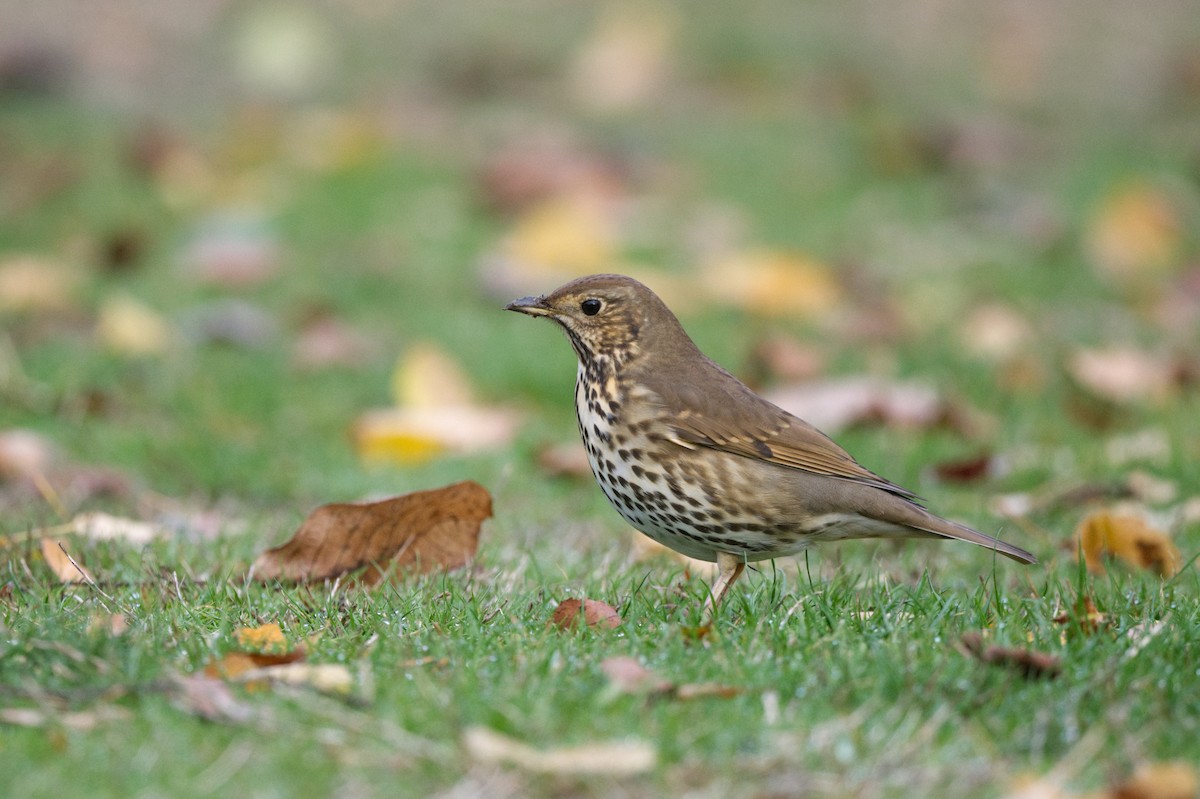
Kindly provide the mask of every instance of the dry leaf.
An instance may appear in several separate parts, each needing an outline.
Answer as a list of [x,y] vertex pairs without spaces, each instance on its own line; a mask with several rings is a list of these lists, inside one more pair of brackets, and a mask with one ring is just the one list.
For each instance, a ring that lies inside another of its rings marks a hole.
[[372,503],[325,505],[315,510],[287,543],[260,554],[252,569],[257,580],[277,579],[307,581],[330,579],[367,566],[367,570],[360,578],[364,584],[374,584],[387,574],[414,569],[423,572],[461,568],[475,556],[481,523],[492,515],[492,504],[489,492],[474,481],[465,481],[438,489],[416,492]]
[[303,661],[307,656],[302,648],[286,652],[274,654],[255,652],[231,652],[205,666],[203,672],[206,677],[214,679],[241,680],[249,673]]
[[471,388],[465,373],[451,357],[432,345],[415,345],[398,363],[392,375],[392,394],[399,407],[365,412],[355,423],[353,433],[357,451],[361,459],[370,464],[390,463],[410,466],[447,453],[467,454],[506,445],[512,440],[517,428],[518,416],[508,409],[474,406]]
[[1002,666],[1018,673],[1026,679],[1055,678],[1061,673],[1060,659],[1051,655],[1022,648],[1013,648],[994,646],[985,646],[981,634],[969,631],[961,637],[962,646],[967,652],[985,663]]
[[292,348],[292,362],[300,369],[315,370],[333,367],[351,367],[360,365],[366,360],[371,348],[369,340],[340,319],[323,312],[308,320],[297,333]]
[[43,478],[56,458],[56,452],[50,441],[44,436],[33,431],[22,429],[9,429],[0,431],[0,481],[15,479],[38,479]]
[[60,265],[31,255],[8,256],[0,265],[0,312],[61,312],[73,308],[81,281],[78,273]]
[[1014,357],[1033,340],[1033,331],[1029,322],[1013,308],[999,304],[989,304],[978,307],[968,314],[960,329],[960,339],[966,351],[977,358],[993,362],[1006,361]]
[[467,374],[451,356],[433,344],[422,342],[412,345],[398,362],[393,371],[391,383],[392,399],[397,406],[408,408],[443,408],[447,406],[471,406],[475,400]]
[[653,769],[657,763],[657,751],[651,744],[638,741],[616,742],[602,742],[550,749],[538,749],[485,727],[468,727],[463,734],[463,746],[472,758],[484,764],[508,763],[529,771],[548,774],[626,776],[644,773]]
[[917,382],[890,382],[867,376],[815,381],[780,387],[763,393],[769,400],[831,435],[856,424],[877,423],[905,429],[925,429],[946,425],[970,434],[971,428],[980,424],[975,412],[951,405],[933,387]]
[[569,198],[557,198],[537,204],[522,216],[501,246],[504,259],[521,265],[525,270],[567,274],[573,276],[603,271],[616,260],[618,245],[617,225],[610,208],[605,204]]
[[1118,189],[1106,198],[1089,225],[1086,234],[1086,244],[1098,271],[1103,275],[1121,284],[1135,283],[1156,275],[1177,263],[1182,243],[1182,228],[1174,203],[1161,191],[1147,184],[1136,184]]
[[706,698],[716,698],[727,699],[737,697],[742,691],[737,687],[716,683],[697,683],[680,685],[675,688],[673,692],[674,698],[684,701]]
[[228,679],[249,684],[264,682],[311,688],[324,693],[346,696],[352,692],[354,685],[354,678],[348,667],[342,664],[313,664],[301,662],[287,663],[248,670]]
[[355,421],[352,432],[357,453],[364,463],[371,465],[391,464],[406,465],[420,464],[444,454],[468,454],[504,446],[512,441],[518,427],[518,415],[509,409],[466,406],[379,409],[365,412]]
[[818,348],[798,341],[790,336],[776,334],[764,337],[755,342],[751,350],[744,375],[748,384],[755,387],[777,382],[796,383],[815,379],[824,372],[826,365],[825,354]]
[[144,545],[164,535],[163,530],[154,524],[116,516],[101,512],[90,512],[76,515],[70,523],[77,534],[95,540],[122,540],[133,544]]
[[804,255],[766,250],[758,250],[729,256],[706,267],[701,277],[702,284],[710,298],[717,302],[734,306],[752,314],[767,316],[814,315],[832,310],[842,300],[842,292],[829,266]]
[[108,297],[101,305],[97,325],[97,336],[103,345],[116,353],[133,356],[151,356],[165,354],[175,334],[168,322],[158,313],[134,298],[122,294]]
[[280,626],[276,623],[267,623],[255,628],[241,628],[236,631],[235,636],[237,643],[241,647],[258,651],[275,650],[287,650],[287,641]]
[[1166,628],[1167,624],[1164,619],[1151,622],[1142,622],[1129,629],[1127,633],[1130,643],[1124,654],[1125,659],[1135,657]]
[[95,581],[90,572],[68,554],[62,539],[54,538],[43,538],[40,546],[45,562],[60,582],[67,583],[85,582],[90,583]]
[[672,690],[675,686],[671,681],[660,677],[642,665],[637,659],[626,656],[617,656],[604,659],[599,666],[614,688],[623,693],[658,693]]
[[614,608],[607,604],[596,600],[571,598],[562,601],[556,608],[551,618],[550,623],[563,630],[574,629],[581,617],[588,627],[596,626],[610,628],[614,628],[621,624],[622,619]]
[[1151,763],[1140,765],[1132,776],[1112,790],[1110,799],[1195,799],[1200,791],[1200,779],[1194,766],[1180,761],[1172,762]]
[[1007,461],[998,455],[986,453],[978,456],[960,460],[942,462],[934,465],[932,469],[933,476],[940,482],[951,483],[972,483],[995,479],[1003,476],[1009,471]]
[[641,107],[652,101],[662,91],[671,70],[679,19],[671,7],[660,3],[623,2],[607,5],[594,30],[578,49],[570,71],[571,94],[584,108],[601,113],[627,112]]
[[212,676],[190,675],[175,679],[174,703],[185,711],[208,721],[239,724],[247,722],[252,718],[254,711],[235,697],[225,682]]
[[1181,567],[1182,559],[1178,549],[1166,534],[1152,527],[1139,516],[1102,509],[1087,516],[1080,523],[1076,531],[1076,537],[1089,570],[1098,573],[1104,573],[1104,556],[1111,554],[1134,566],[1151,570],[1165,578],[1174,576]]
[[513,214],[556,196],[588,196],[600,198],[603,202],[615,202],[630,194],[628,182],[632,169],[629,165],[610,155],[590,152],[556,134],[535,132],[532,136],[526,135],[510,145],[492,152],[480,170],[478,180],[483,201],[492,211]]
[[109,635],[113,637],[120,637],[128,631],[129,625],[128,619],[125,615],[117,613],[103,613],[97,612],[92,615],[88,627],[89,632]]
[[1100,399],[1120,404],[1157,403],[1169,398],[1178,386],[1178,366],[1168,358],[1126,346],[1118,346],[1102,349],[1080,349],[1071,358],[1067,366],[1069,373],[1078,385]]
[[0,724],[25,727],[40,727],[55,726],[83,732],[89,731],[102,723],[126,721],[131,718],[131,713],[123,708],[112,705],[103,705],[87,711],[57,713],[35,708],[0,708]]
[[1110,623],[1107,616],[1099,611],[1090,596],[1085,595],[1077,599],[1072,610],[1062,612],[1053,617],[1053,623],[1068,625],[1087,634],[1093,634]]

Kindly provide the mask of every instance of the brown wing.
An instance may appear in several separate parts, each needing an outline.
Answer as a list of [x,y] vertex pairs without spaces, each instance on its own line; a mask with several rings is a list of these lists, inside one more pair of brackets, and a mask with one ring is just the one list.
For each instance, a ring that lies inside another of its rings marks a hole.
[[675,412],[668,426],[679,444],[686,446],[702,446],[813,473],[870,485],[911,501],[917,501],[916,495],[862,467],[852,456],[816,428],[755,394],[731,376],[721,387],[725,396],[690,397],[684,408]]

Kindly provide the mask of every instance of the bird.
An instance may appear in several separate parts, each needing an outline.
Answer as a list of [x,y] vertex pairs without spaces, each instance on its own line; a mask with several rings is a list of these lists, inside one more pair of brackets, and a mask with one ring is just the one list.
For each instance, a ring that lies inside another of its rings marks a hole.
[[936,538],[968,541],[1025,564],[1038,562],[1029,551],[927,511],[916,494],[864,468],[844,449],[813,426],[757,394],[700,350],[669,308],[651,289],[633,278],[613,273],[579,277],[546,294],[513,300],[504,309],[554,321],[564,331],[578,359],[574,396],[577,423],[592,473],[609,502],[629,524],[656,541],[687,556],[717,564],[717,573],[704,606],[709,620],[748,563],[794,555],[820,542],[865,538]]

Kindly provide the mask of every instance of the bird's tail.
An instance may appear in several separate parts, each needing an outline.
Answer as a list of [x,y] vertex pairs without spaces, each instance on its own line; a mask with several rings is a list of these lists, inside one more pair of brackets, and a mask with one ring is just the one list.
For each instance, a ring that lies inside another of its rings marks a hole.
[[928,514],[925,523],[912,524],[912,526],[940,537],[963,540],[1004,555],[1021,563],[1030,564],[1037,563],[1037,558],[1026,550],[958,523]]

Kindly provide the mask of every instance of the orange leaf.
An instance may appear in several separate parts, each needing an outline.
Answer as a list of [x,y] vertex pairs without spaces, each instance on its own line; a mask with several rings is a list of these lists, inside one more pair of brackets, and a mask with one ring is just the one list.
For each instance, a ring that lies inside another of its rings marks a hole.
[[1111,793],[1112,799],[1194,799],[1200,789],[1200,778],[1192,765],[1182,762],[1163,762],[1146,764],[1139,766],[1131,777],[1121,784],[1115,787]]
[[288,542],[259,555],[252,570],[258,580],[280,579],[302,581],[325,580],[368,566],[360,578],[362,584],[374,585],[392,570],[424,572],[457,569],[467,564],[476,552],[481,522],[493,514],[490,493],[476,482],[466,481],[433,490],[416,492],[371,503],[325,505],[314,510]]
[[1173,576],[1181,567],[1181,557],[1177,548],[1166,534],[1149,526],[1142,518],[1131,514],[1122,514],[1106,510],[1093,513],[1083,519],[1077,529],[1076,534],[1089,570],[1100,573],[1104,572],[1103,560],[1106,554],[1111,554],[1137,567],[1151,570],[1165,578]]
[[565,630],[574,628],[581,616],[588,627],[597,626],[611,628],[617,627],[622,621],[617,611],[605,603],[588,599],[583,600],[571,598],[562,601],[555,610],[551,618],[551,623],[561,629]]
[[263,650],[286,649],[287,642],[280,626],[275,623],[267,623],[255,628],[240,628],[235,634],[238,645],[246,649]]
[[204,675],[211,678],[233,680],[250,671],[303,661],[306,656],[303,649],[298,649],[280,654],[272,654],[245,652],[230,652],[219,660],[211,662],[204,667]]
[[90,572],[68,554],[62,539],[54,538],[44,538],[41,542],[41,550],[47,565],[59,580],[64,583],[87,582],[95,582]]

